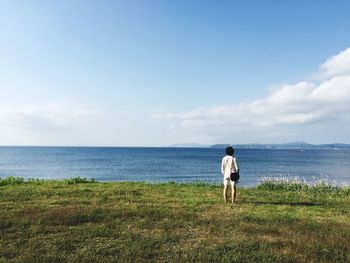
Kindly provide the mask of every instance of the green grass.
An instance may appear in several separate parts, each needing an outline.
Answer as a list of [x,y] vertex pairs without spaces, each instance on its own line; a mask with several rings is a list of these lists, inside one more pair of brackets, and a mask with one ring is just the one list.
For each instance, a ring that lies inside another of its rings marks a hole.
[[14,178],[0,180],[0,262],[248,262],[350,262],[350,191],[346,188],[281,187],[267,183],[256,188],[238,189],[238,202],[233,206],[222,202],[222,186],[199,183],[188,184],[100,183],[82,178],[63,181],[43,181],[33,180],[27,181]]

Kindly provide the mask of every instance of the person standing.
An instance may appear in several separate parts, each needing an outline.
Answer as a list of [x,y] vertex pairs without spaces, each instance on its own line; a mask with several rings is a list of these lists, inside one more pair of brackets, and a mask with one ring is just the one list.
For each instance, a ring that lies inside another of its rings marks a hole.
[[224,191],[223,189],[224,202],[227,203],[227,191],[228,185],[231,185],[232,195],[232,204],[236,201],[237,189],[236,185],[238,181],[232,181],[230,178],[232,171],[238,172],[239,168],[238,169],[238,164],[236,159],[234,156],[234,148],[230,146],[226,148],[225,153],[226,151],[226,156],[222,158],[221,168],[221,172],[224,178]]

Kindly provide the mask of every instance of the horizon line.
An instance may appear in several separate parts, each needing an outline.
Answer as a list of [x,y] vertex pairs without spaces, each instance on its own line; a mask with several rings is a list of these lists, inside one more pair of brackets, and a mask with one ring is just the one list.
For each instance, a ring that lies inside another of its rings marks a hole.
[[211,144],[189,143],[181,143],[169,145],[138,146],[118,145],[0,145],[0,147],[67,147],[76,148],[74,147],[91,148],[210,148],[216,145],[231,145],[235,146],[250,145],[276,145],[297,144],[301,144],[317,146],[333,144],[337,144],[350,145],[350,143],[339,142],[325,143],[316,143],[298,142],[294,142],[272,143],[259,143],[253,142],[255,143],[239,143],[235,144],[229,143],[217,143]]

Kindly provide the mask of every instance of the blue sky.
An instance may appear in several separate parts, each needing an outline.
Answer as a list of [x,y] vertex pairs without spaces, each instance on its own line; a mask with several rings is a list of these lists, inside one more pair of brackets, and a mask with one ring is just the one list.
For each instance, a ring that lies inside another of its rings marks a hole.
[[350,3],[346,1],[137,1],[17,1],[0,0],[0,145],[95,145],[118,146],[159,146],[190,142],[207,144],[216,143],[266,143],[296,141],[306,141],[311,143],[350,142],[350,108],[350,81],[350,29]]

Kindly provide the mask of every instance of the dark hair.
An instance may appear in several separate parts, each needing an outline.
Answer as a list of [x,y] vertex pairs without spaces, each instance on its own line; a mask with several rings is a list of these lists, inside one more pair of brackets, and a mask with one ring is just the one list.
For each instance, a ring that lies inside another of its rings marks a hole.
[[229,146],[230,147],[227,147],[225,151],[227,155],[233,156],[234,152],[235,151],[233,147]]

